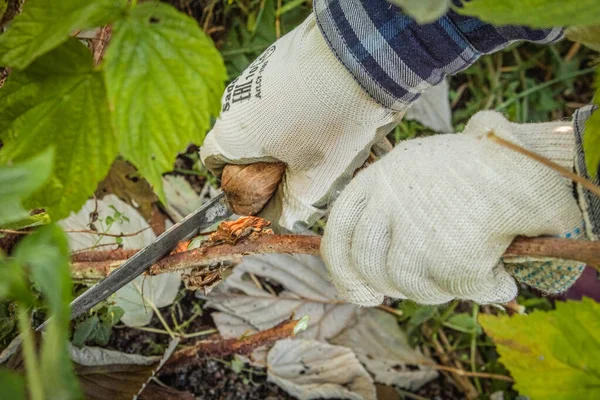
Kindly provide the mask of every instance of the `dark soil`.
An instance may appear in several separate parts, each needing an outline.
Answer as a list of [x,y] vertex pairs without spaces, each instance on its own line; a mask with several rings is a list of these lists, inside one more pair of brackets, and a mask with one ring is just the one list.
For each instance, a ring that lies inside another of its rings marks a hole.
[[195,368],[183,373],[159,376],[161,381],[177,389],[190,391],[202,399],[236,400],[241,399],[253,400],[284,399],[295,399],[275,385],[266,381],[265,373],[259,369],[254,373],[242,372],[238,374],[232,370],[220,360],[207,359]]
[[[266,381],[266,374],[263,369],[249,368],[239,373],[232,370],[228,363],[232,359],[228,357],[223,359],[208,358],[199,360],[195,366],[176,373],[158,373],[157,378],[166,385],[178,390],[190,392],[198,398],[205,400],[254,400],[295,399],[274,384]],[[126,327],[114,328],[109,343],[106,348],[132,354],[141,354],[147,356],[163,354],[169,342],[169,335],[154,333]],[[459,400],[465,398],[452,383],[441,373],[438,378],[421,388],[416,394],[429,399],[450,400]],[[189,319],[193,314],[193,308],[201,305],[202,301],[197,299],[192,291],[182,291],[178,302],[182,313],[176,322],[181,323]],[[189,333],[215,328],[210,314],[210,310],[205,310],[203,315],[196,318],[185,331]],[[164,329],[156,314],[147,328]],[[160,310],[166,320],[171,323],[171,307],[166,307]],[[183,345],[191,345],[197,341],[207,339],[207,335],[182,342]],[[219,336],[213,335],[213,339]]]

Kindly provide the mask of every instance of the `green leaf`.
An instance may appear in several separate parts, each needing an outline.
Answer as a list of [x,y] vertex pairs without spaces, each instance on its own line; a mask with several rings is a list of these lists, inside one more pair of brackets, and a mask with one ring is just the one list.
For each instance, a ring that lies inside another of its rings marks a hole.
[[111,335],[111,327],[104,323],[100,323],[102,324],[97,325],[95,330],[94,331],[93,341],[99,346],[105,346],[107,345]]
[[591,178],[595,178],[597,176],[600,165],[600,109],[596,109],[587,121],[586,126],[585,135],[583,139],[583,144],[585,155],[586,167]]
[[85,343],[88,340],[92,337],[94,332],[98,325],[99,325],[100,321],[97,315],[93,315],[82,322],[78,325],[73,335],[72,344],[77,347],[82,347]]
[[[40,226],[45,225],[51,222],[49,215],[45,212],[41,212],[41,213],[28,216],[15,222],[0,225],[0,229],[20,230],[22,229]],[[50,162],[47,168],[47,172],[50,173],[52,167]]]
[[506,366],[516,381],[515,389],[534,400],[539,399],[596,399],[600,397],[600,342],[597,335],[600,330],[600,305],[587,297],[581,301],[556,302],[556,310],[547,312],[535,311],[528,315],[502,316],[480,315],[479,320],[485,331],[493,340],[501,357],[500,361]]
[[0,64],[19,69],[26,68],[32,61],[63,43],[76,31],[104,25],[119,17],[127,2],[126,0],[64,0],[49,2],[45,0],[27,0],[23,7],[23,12],[13,20],[7,32],[0,37]]
[[244,361],[238,358],[234,358],[231,362],[231,369],[237,374],[241,373],[244,367]]
[[27,203],[32,207],[44,207],[51,217],[56,220],[68,216],[69,212],[80,208],[95,189],[99,181],[105,176],[118,152],[118,147],[110,119],[106,93],[101,73],[93,70],[91,54],[88,49],[75,38],[37,60],[24,71],[14,71],[0,90],[0,139],[5,143],[0,152],[0,163],[17,162],[25,159],[50,147],[54,147],[56,152],[51,180]]
[[17,400],[26,400],[25,384],[25,380],[23,376],[13,371],[2,369],[4,370],[0,370],[0,398],[4,399]]
[[200,145],[210,124],[210,117],[218,114],[226,75],[222,59],[211,41],[201,30],[193,19],[166,4],[154,2],[138,4],[125,18],[114,23],[111,43],[104,57],[105,77],[116,129],[119,134],[121,154],[134,164],[164,201],[161,177],[163,173],[172,169],[176,154],[192,142]]
[[598,175],[598,171],[600,167],[600,68],[598,68],[596,72],[596,89],[594,97],[594,103],[599,106],[586,121],[585,131],[583,139],[583,147],[585,156],[586,168],[590,177],[593,179]]
[[28,213],[21,205],[23,199],[27,198],[43,185],[50,175],[54,156],[52,149],[47,150],[33,158],[13,166],[0,167],[0,224],[5,224],[17,221],[28,217]]
[[592,49],[600,52],[600,25],[594,25],[590,26],[583,27],[579,26],[571,26],[565,30],[565,34],[568,39],[573,41],[577,41]]
[[30,283],[25,275],[25,271],[22,266],[10,259],[0,258],[0,275],[3,279],[0,279],[0,300],[14,300],[26,307],[34,305],[35,299],[30,290]]
[[[247,17],[254,22],[244,24],[242,19],[235,19],[231,22],[227,36],[220,49],[226,63],[227,71],[230,77],[235,77],[241,74],[264,50],[270,46],[277,40],[276,29],[276,8],[274,0],[264,0],[261,5],[258,15],[251,14]],[[295,27],[305,19],[307,15],[303,15],[293,27]],[[252,25],[250,30],[246,25]]]
[[450,0],[387,0],[391,3],[401,8],[403,12],[414,18],[418,24],[424,24],[434,22],[446,13],[450,7]]
[[600,2],[596,0],[501,0],[472,0],[463,2],[463,7],[456,10],[464,14],[475,16],[485,21],[500,25],[521,25],[533,27],[550,27],[557,26],[590,25],[597,24],[600,19]]
[[69,263],[70,254],[66,234],[54,223],[41,228],[21,241],[16,248],[13,254],[14,260],[28,267],[31,277],[40,289],[50,312],[51,317],[45,331],[44,341],[41,353],[41,373],[43,380],[43,387],[52,389],[47,391],[51,398],[62,399],[78,398],[78,387],[69,356],[67,345],[68,337],[72,284]]
[[481,334],[482,330],[479,324],[474,319],[472,315],[465,313],[459,313],[457,314],[452,314],[444,324],[446,326],[452,329],[465,333],[472,333]]
[[104,323],[111,327],[117,324],[120,320],[124,314],[124,310],[121,307],[117,306],[110,306],[105,313],[101,317]]

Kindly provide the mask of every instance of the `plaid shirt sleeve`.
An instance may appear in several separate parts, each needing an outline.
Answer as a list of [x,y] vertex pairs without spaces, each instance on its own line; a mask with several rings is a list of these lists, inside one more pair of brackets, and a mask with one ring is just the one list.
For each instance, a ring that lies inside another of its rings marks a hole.
[[[385,0],[314,0],[315,15],[321,31],[332,50],[357,81],[377,102],[390,109],[401,110],[418,98],[425,89],[442,81],[445,76],[458,73],[473,64],[481,55],[494,52],[518,41],[525,40],[543,44],[551,43],[562,38],[562,29],[533,29],[511,26],[496,27],[472,17],[463,16],[451,11],[434,23],[420,25]],[[460,0],[453,0],[458,5]]]

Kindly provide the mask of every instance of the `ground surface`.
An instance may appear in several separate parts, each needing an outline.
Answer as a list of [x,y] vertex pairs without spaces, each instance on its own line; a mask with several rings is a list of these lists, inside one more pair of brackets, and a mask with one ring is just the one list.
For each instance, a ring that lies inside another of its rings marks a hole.
[[[479,110],[496,109],[508,115],[513,121],[524,122],[546,121],[568,118],[576,109],[591,101],[593,75],[588,73],[572,78],[564,78],[569,74],[590,67],[592,59],[590,51],[568,42],[563,42],[551,47],[541,47],[528,44],[517,46],[484,58],[464,73],[450,80],[454,127],[459,132],[470,116]],[[232,78],[239,72],[275,38],[268,7],[276,7],[271,2],[236,0],[227,2],[196,0],[170,0],[170,2],[197,19],[221,49]],[[474,338],[469,334],[447,328],[444,324],[452,315],[461,314],[475,315],[479,312],[493,312],[488,308],[480,308],[466,303],[454,303],[447,307],[434,310],[409,310],[403,324],[410,331],[413,342],[421,346],[440,364],[458,365],[465,370],[472,370],[474,361],[476,370],[504,374],[508,373],[497,360],[498,356],[490,340],[483,335]],[[203,399],[284,399],[293,398],[276,386],[267,382],[262,371],[234,373],[226,359],[208,359],[181,373],[158,375],[161,381],[177,389],[191,392]],[[165,335],[124,328],[114,330],[109,347],[131,353],[160,354],[169,339]],[[443,399],[449,400],[466,398],[449,374],[440,374],[439,378],[431,382],[413,395],[406,393],[401,397],[392,396],[387,398]],[[497,391],[502,391],[507,399],[515,398],[516,394],[508,383],[483,379],[471,381],[483,399]],[[417,123],[405,121],[388,136],[392,142],[433,133]],[[524,290],[519,301],[531,310],[535,308],[552,309],[552,300],[539,299],[539,293],[531,293]],[[301,20],[310,8],[306,4],[300,3],[283,23],[283,34]],[[208,311],[191,324],[188,331],[200,331],[214,327]],[[200,301],[188,293],[179,302],[187,319],[191,314],[191,305]],[[192,170],[195,148],[191,148],[189,158],[181,157],[176,166],[183,170]],[[262,13],[262,18],[250,39],[239,33],[252,26],[249,21]],[[204,183],[204,177],[194,174],[185,174],[193,187],[200,190]],[[445,338],[442,343],[447,359],[442,358],[439,352],[440,335]],[[156,316],[150,326],[161,329],[161,325]],[[433,331],[433,335],[424,334],[428,329]],[[587,280],[595,280],[595,274]]]
[[[592,96],[592,73],[572,77],[573,73],[590,67],[593,57],[590,51],[568,42],[563,42],[550,47],[527,45],[515,46],[485,58],[464,73],[450,80],[454,127],[459,132],[470,116],[481,109],[497,109],[505,113],[515,122],[546,121],[567,118],[579,107],[589,102]],[[221,50],[232,78],[277,37],[291,29],[304,18],[310,8],[308,3],[284,0],[281,5],[294,4],[281,18],[275,18],[276,2],[269,0],[170,0],[169,2],[196,19]],[[403,309],[405,315],[400,322],[409,332],[413,343],[419,345],[439,363],[468,371],[474,370],[507,375],[491,342],[485,335],[474,335],[452,328],[448,321],[455,315],[470,315],[475,320],[477,313],[495,312],[491,308],[456,302],[441,308],[415,307],[395,303],[389,305]],[[266,382],[264,372],[260,370],[248,370],[237,373],[232,370],[229,358],[199,360],[196,365],[178,373],[159,374],[158,379],[171,387],[192,393],[200,399],[287,399],[293,398],[273,384]],[[113,330],[107,348],[133,354],[154,355],[162,354],[169,340],[168,335],[118,325]],[[177,303],[177,323],[191,320],[185,332],[200,332],[214,328],[209,309],[194,318],[203,304],[191,293],[182,291]],[[448,373],[438,377],[413,395],[404,393],[403,398],[452,400],[465,398],[464,393]],[[195,190],[200,191],[207,179],[215,179],[197,167],[197,147],[192,146],[177,162],[174,173],[184,175]],[[469,379],[483,399],[501,390],[508,400],[517,396],[508,383],[485,379]],[[432,133],[416,122],[405,121],[388,136],[392,142]],[[529,310],[553,308],[552,300],[540,298],[540,294],[524,290],[518,301]],[[5,316],[11,311],[0,308],[0,341],[4,346],[14,337],[16,329]],[[588,272],[571,294],[576,297],[597,289],[596,274]],[[155,316],[148,328],[162,330],[164,325]],[[164,316],[171,316],[171,306],[161,310]],[[187,345],[207,337],[202,336],[183,343]]]

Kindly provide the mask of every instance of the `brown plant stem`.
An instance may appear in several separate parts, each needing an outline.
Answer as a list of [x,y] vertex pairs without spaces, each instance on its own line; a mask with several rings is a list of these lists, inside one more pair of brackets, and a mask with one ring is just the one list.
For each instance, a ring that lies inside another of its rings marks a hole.
[[561,166],[546,158],[540,155],[522,147],[504,139],[498,136],[492,131],[487,134],[487,138],[503,146],[521,154],[522,154],[539,162],[554,170],[565,177],[581,185],[591,192],[600,197],[600,187],[597,186],[590,181],[574,173],[570,170]]
[[508,382],[514,382],[514,379],[509,376],[497,374],[488,373],[480,372],[476,372],[466,371],[462,369],[450,367],[443,365],[432,363],[420,363],[419,365],[430,367],[438,370],[447,371],[460,376],[471,377],[476,377],[489,379],[502,380]]
[[237,339],[229,339],[200,341],[193,345],[177,351],[172,355],[160,372],[165,373],[173,372],[191,367],[202,361],[203,358],[210,357],[222,357],[233,354],[249,355],[256,349],[263,346],[270,345],[277,341],[294,335],[294,330],[299,320],[294,320],[290,318],[269,329],[244,337]]
[[531,238],[523,237],[517,237],[511,244],[504,254],[505,257],[516,256],[547,257],[581,261],[591,266],[600,266],[600,241],[586,241],[544,237]]
[[[319,255],[321,237],[300,235],[264,235],[255,239],[243,238],[235,244],[223,244],[212,246],[207,246],[192,250],[168,255],[150,268],[150,274],[159,274],[179,270],[212,265],[222,262],[239,261],[244,255],[274,253],[285,253]],[[506,251],[505,256],[518,256],[549,257],[575,260],[584,262],[590,265],[600,265],[600,242],[550,238],[533,238],[517,237]],[[104,277],[121,263],[135,254],[137,250],[118,249],[105,251],[88,251],[72,254],[72,269],[75,277],[81,279],[99,279]]]
[[113,237],[115,238],[132,237],[137,235],[149,229],[150,229],[150,227],[146,227],[135,232],[129,233],[123,233],[115,234],[103,232],[101,232],[93,230],[64,230],[64,232],[69,233],[74,233],[91,234],[99,236]]
[[[470,400],[478,397],[478,393],[476,389],[464,374],[466,372],[461,367],[460,362],[451,358],[438,339],[438,335],[434,334],[433,329],[427,324],[421,325],[421,330],[426,338],[431,341],[435,350],[437,353],[440,360],[446,368],[438,368],[448,377],[447,373],[450,373],[452,382],[456,385],[458,389],[465,393],[466,398]],[[456,369],[463,372],[458,373],[454,370]],[[455,365],[455,367],[448,366],[450,365]]]
[[282,253],[319,255],[321,238],[317,236],[293,235],[264,235],[255,239],[245,238],[234,244],[224,244],[213,246],[202,247],[192,250],[171,255],[164,258],[150,268],[149,273],[152,275],[178,270],[212,265],[216,263],[239,261],[243,256],[256,254]]
[[[71,230],[69,229],[63,231],[69,233],[74,233],[91,234],[99,236],[113,237],[115,238],[132,237],[137,235],[151,228],[147,227],[142,229],[135,232],[129,233],[121,233],[117,234],[101,232],[93,230]],[[31,234],[35,232],[34,230],[20,230],[0,229],[0,233],[9,234],[20,235],[24,235]]]

